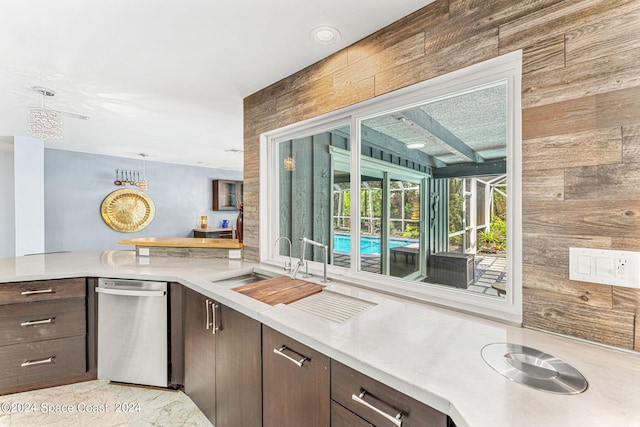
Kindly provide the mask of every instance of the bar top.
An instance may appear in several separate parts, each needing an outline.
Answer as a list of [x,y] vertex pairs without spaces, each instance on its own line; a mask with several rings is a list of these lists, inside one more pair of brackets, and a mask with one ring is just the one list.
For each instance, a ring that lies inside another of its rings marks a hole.
[[200,248],[238,249],[242,249],[244,245],[236,239],[208,238],[171,238],[149,237],[147,238],[137,238],[122,240],[117,243],[124,245],[131,245],[149,247],[169,247]]

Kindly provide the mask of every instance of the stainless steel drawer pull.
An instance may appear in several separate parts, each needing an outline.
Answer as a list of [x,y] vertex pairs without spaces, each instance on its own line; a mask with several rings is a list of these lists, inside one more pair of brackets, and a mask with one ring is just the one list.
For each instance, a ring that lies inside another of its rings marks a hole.
[[53,322],[55,318],[50,318],[48,319],[38,320],[26,321],[21,323],[21,326],[31,326],[36,325],[49,324],[53,323]]
[[33,360],[28,360],[22,363],[20,367],[25,367],[35,365],[49,363],[53,363],[54,356],[45,359]]
[[213,302],[211,303],[212,321],[212,334],[214,334],[215,335],[218,330],[219,332],[219,326],[217,322],[216,314],[218,307],[219,309],[219,304]]
[[362,391],[359,395],[353,394],[352,397],[353,400],[372,410],[397,426],[400,427],[402,426],[402,413],[400,410],[395,416],[395,417],[377,408],[363,399],[367,393],[366,389]]
[[33,290],[25,291],[21,292],[21,295],[25,296],[41,294],[50,293],[54,293],[54,291],[51,287],[50,289],[38,290]]
[[206,322],[205,327],[208,331],[211,326],[210,312],[209,307],[211,303],[211,301],[207,299],[205,302],[206,318]]
[[[284,345],[279,349],[273,349],[274,353],[283,357],[290,361],[299,367],[303,367],[304,362],[306,361],[310,361],[311,359],[301,354],[296,352],[285,345]],[[286,350],[288,350],[302,357],[298,360],[294,359],[283,352]]]
[[166,295],[166,291],[160,290],[137,290],[121,289],[105,287],[96,287],[95,290],[97,293],[104,294],[121,296],[136,297],[163,297]]

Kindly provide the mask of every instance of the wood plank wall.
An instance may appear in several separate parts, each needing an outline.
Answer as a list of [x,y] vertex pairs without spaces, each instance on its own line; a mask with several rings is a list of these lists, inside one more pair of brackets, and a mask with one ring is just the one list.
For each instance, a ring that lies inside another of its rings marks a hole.
[[640,251],[640,27],[640,0],[439,0],[331,56],[252,95],[245,99],[245,256],[258,260],[259,146],[260,133],[347,106],[518,49],[523,49],[523,151],[524,325],[640,351],[640,291],[568,280],[568,247],[573,246]]

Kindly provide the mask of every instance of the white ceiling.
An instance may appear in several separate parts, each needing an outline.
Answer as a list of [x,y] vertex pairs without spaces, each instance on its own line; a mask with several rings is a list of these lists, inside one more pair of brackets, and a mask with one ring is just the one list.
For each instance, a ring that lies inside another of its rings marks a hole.
[[[89,121],[64,117],[64,139],[45,142],[46,147],[125,157],[138,157],[139,152],[149,154],[148,160],[242,170],[242,153],[231,153],[224,150],[243,147],[242,99],[247,96],[345,47],[424,6],[434,0],[331,0],[315,1],[285,0],[239,0],[223,3],[211,0],[91,0],[1,0],[0,5],[0,136],[27,135],[26,108],[39,105],[41,96],[32,90],[31,86],[43,86],[56,91],[56,97],[48,99],[48,107],[91,116]],[[332,25],[340,30],[342,37],[339,43],[329,46],[315,45],[309,38],[310,30],[321,25]]]

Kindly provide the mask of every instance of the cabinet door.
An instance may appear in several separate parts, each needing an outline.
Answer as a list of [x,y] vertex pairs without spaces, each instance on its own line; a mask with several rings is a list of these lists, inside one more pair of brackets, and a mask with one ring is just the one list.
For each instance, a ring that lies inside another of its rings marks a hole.
[[329,358],[270,328],[263,325],[263,427],[328,427],[330,423],[330,398],[329,393],[330,363]]
[[257,321],[221,304],[216,312],[216,324],[219,328],[216,337],[216,427],[233,427],[237,426],[248,427],[261,427],[262,422],[261,331],[261,324]]
[[184,380],[185,392],[212,423],[215,424],[215,385],[215,355],[216,337],[213,333],[211,317],[212,313],[212,300],[194,291],[185,289],[184,296]]

